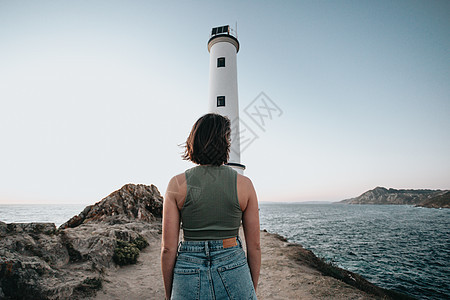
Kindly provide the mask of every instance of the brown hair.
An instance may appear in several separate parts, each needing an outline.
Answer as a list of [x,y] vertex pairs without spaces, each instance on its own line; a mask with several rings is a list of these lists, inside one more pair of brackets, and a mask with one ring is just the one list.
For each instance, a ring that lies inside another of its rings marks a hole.
[[193,126],[185,144],[185,150],[182,156],[183,160],[189,160],[200,165],[214,165],[219,166],[228,162],[230,147],[230,133],[231,135],[230,120],[226,117],[217,114],[211,113],[200,117]]

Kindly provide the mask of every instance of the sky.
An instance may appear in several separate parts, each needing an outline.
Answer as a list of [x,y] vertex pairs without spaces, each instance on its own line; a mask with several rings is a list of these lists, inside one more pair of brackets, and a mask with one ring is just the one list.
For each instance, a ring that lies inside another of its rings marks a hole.
[[[357,196],[376,187],[419,189],[450,189],[450,1],[442,1],[96,1],[0,1],[0,204],[93,204],[127,183],[155,184],[163,194],[171,177],[195,165],[181,159],[182,147],[194,122],[208,110],[209,55],[207,44],[211,28],[228,24],[236,28],[241,49],[237,55],[240,118],[252,131],[255,138],[241,152],[241,163],[247,166],[245,175],[252,179],[260,201],[335,201]],[[248,112],[260,99],[261,94],[279,109],[260,127]]]

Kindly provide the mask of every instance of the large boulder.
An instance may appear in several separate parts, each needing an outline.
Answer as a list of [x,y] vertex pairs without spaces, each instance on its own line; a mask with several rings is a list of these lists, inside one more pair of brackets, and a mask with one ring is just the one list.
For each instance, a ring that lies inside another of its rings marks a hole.
[[74,228],[84,223],[93,222],[126,222],[130,220],[140,220],[150,222],[162,217],[162,206],[163,198],[156,186],[152,185],[149,186],[141,184],[127,184],[120,189],[114,192],[94,205],[87,206],[79,215],[75,216],[59,227],[62,228]]

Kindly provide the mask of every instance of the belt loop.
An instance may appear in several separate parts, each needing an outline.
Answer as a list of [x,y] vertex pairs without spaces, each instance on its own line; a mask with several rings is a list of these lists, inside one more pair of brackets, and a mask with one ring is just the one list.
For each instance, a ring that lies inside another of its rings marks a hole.
[[205,241],[205,253],[208,258],[209,256],[209,248],[208,243],[209,242]]

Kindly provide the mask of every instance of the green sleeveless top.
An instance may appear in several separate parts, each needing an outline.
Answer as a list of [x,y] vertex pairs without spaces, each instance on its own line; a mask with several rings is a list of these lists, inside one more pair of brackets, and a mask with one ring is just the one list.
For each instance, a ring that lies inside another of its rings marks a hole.
[[237,172],[230,167],[226,166],[206,166],[202,165],[186,170],[185,173],[187,184],[187,192],[184,205],[181,210],[181,218],[183,231],[185,240],[219,240],[238,236],[242,213],[237,195]]

